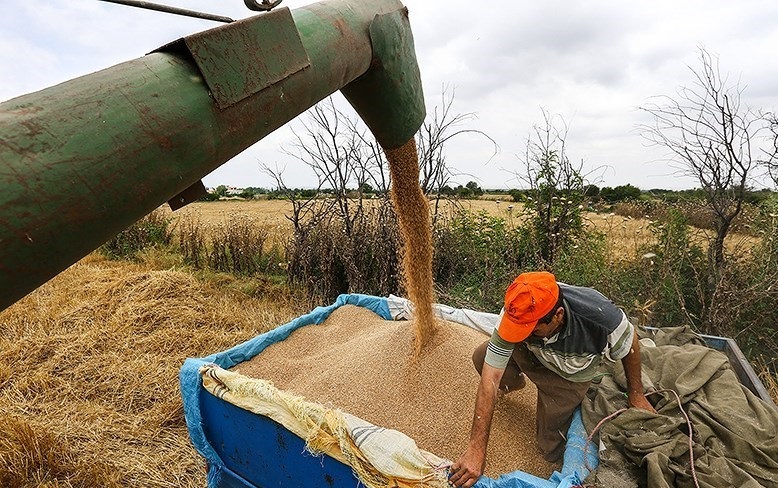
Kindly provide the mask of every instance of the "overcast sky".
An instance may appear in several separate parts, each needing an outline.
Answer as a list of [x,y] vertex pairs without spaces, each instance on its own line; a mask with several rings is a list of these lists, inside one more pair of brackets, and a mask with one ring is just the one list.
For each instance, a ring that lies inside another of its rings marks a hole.
[[[519,1],[407,0],[428,111],[440,102],[443,85],[455,91],[452,111],[477,115],[461,128],[483,130],[499,144],[499,153],[492,157],[493,147],[486,139],[466,136],[454,140],[447,148],[447,163],[460,174],[454,182],[464,184],[474,178],[483,188],[511,188],[520,186],[515,177],[528,132],[542,120],[542,108],[568,122],[567,151],[572,160],[584,162],[585,172],[602,167],[590,177],[600,187],[630,183],[641,188],[693,188],[697,182],[678,175],[664,159],[665,152],[646,145],[635,126],[650,119],[636,108],[647,103],[653,95],[672,95],[679,86],[693,82],[689,66],[698,67],[700,45],[719,57],[721,70],[745,86],[744,101],[756,109],[778,110],[778,62],[773,51],[778,44],[778,2],[767,0],[725,1],[721,0],[629,2],[612,0],[592,1]],[[0,0],[0,100],[5,100],[139,57],[169,41],[222,24],[92,0]],[[310,186],[315,180],[313,172],[291,160],[280,151],[291,139],[290,127],[297,120],[272,134],[203,179],[206,185],[273,186],[272,180],[259,170],[259,163],[285,166],[288,186]],[[241,19],[255,14],[241,0],[154,0],[160,3]],[[284,0],[282,5],[293,9],[313,2],[302,0]]]

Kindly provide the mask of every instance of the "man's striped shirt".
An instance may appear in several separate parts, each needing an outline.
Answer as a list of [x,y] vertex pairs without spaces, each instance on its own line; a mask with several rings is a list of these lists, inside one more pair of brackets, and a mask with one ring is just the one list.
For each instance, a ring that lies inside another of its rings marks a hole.
[[[602,357],[614,361],[622,359],[629,353],[635,331],[624,312],[598,291],[590,288],[579,287],[558,283],[562,291],[565,323],[559,332],[548,338],[539,338],[531,336],[525,340],[528,348],[544,366],[570,381],[579,382],[586,382],[594,379]],[[504,340],[496,328],[488,345],[485,363],[503,370],[507,365],[516,344]]]

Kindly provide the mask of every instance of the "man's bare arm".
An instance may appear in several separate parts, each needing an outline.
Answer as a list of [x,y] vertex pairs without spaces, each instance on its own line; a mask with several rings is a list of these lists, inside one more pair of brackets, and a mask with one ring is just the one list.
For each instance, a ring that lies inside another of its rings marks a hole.
[[621,360],[625,371],[627,386],[628,403],[631,407],[640,408],[655,413],[657,413],[653,406],[649,403],[644,394],[641,377],[641,364],[639,340],[637,331],[634,331],[631,348],[629,353]]
[[484,364],[477,392],[474,415],[471,430],[470,441],[467,449],[456,462],[452,465],[449,480],[455,487],[470,488],[479,478],[483,473],[485,465],[486,453],[498,389],[504,370],[493,367],[488,364]]

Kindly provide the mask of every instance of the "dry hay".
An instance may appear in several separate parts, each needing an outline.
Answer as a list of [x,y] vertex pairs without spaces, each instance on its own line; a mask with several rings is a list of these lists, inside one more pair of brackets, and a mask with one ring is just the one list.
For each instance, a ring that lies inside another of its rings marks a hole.
[[[646,218],[635,218],[628,216],[617,215],[613,213],[601,214],[585,211],[584,216],[588,229],[605,233],[608,254],[610,258],[616,261],[630,260],[645,253],[647,249],[658,244],[658,238],[652,230],[652,226],[657,225],[656,221]],[[752,250],[757,246],[761,239],[757,237],[731,232],[725,240],[725,248],[732,253],[741,255]],[[688,229],[690,242],[706,250],[713,237],[713,231],[694,227],[689,224]]]
[[204,240],[210,240],[217,234],[230,226],[234,222],[242,222],[249,223],[268,237],[268,246],[282,246],[291,235],[293,230],[291,222],[286,216],[292,214],[292,206],[289,200],[229,200],[209,202],[194,202],[179,210],[172,212],[167,204],[156,209],[169,219],[173,226],[174,233],[178,234],[179,239],[192,239],[187,234],[194,230],[200,231]]
[[778,375],[773,372],[764,359],[757,360],[757,364],[758,377],[759,377],[773,402],[778,406]]
[[429,203],[419,185],[419,172],[416,141],[412,138],[401,147],[384,151],[389,162],[392,181],[392,200],[397,214],[403,241],[403,274],[410,301],[413,303],[416,329],[414,348],[418,355],[436,332],[432,310],[434,299],[432,271],[433,251],[429,210]]
[[[292,223],[283,216],[291,213],[291,203],[286,200],[257,200],[255,201],[234,201],[196,202],[175,213],[176,217],[183,220],[194,219],[207,226],[225,223],[234,216],[244,216],[249,217],[268,230],[273,242],[281,242],[292,233]],[[584,212],[583,216],[588,228],[605,233],[609,256],[614,260],[629,259],[645,252],[645,247],[656,244],[656,238],[651,231],[650,225],[652,221],[647,218],[635,218],[611,214]],[[509,225],[519,225],[526,216],[521,203],[510,201],[510,197],[503,195],[503,199],[487,199],[450,201],[442,200],[437,211],[444,215],[452,215],[461,208],[475,213],[484,211],[491,215],[507,219]],[[730,252],[736,252],[743,249],[750,250],[760,242],[760,238],[731,232],[725,244]],[[693,242],[706,249],[710,231],[689,227]],[[378,201],[365,200],[364,205],[377,205]],[[430,205],[437,205],[433,200]],[[165,211],[170,212],[165,205]]]
[[186,357],[199,357],[223,350],[293,317],[296,313],[277,305],[214,289],[181,271],[148,271],[136,266],[91,257],[74,266],[0,314],[0,411],[4,413],[0,428],[0,487],[46,486],[91,486],[198,487],[205,485],[204,460],[192,449],[185,425],[178,383],[178,371]]
[[609,258],[616,261],[625,260],[631,260],[645,252],[646,248],[656,243],[656,238],[651,231],[649,219],[634,218],[621,216],[613,214],[599,214],[591,212],[584,212],[583,217],[588,229],[604,233],[606,237],[607,254]]
[[[436,334],[420,356],[413,356],[414,324],[406,321],[386,321],[367,309],[348,305],[337,309],[320,326],[308,326],[297,330],[287,339],[271,346],[251,360],[237,365],[234,370],[246,375],[270,380],[278,387],[322,404],[341,409],[377,425],[398,430],[415,439],[420,448],[455,461],[467,448],[479,377],[471,362],[472,351],[488,338],[481,333],[456,323],[438,322]],[[486,474],[492,476],[521,469],[546,479],[555,467],[542,459],[535,443],[535,404],[537,393],[533,384],[529,383],[524,389],[502,396],[495,411],[487,458]]]

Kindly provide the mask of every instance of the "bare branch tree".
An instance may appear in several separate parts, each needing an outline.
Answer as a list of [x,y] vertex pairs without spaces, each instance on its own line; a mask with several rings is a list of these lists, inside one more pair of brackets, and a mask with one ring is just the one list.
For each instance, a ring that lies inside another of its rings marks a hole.
[[[447,145],[453,138],[466,134],[475,134],[486,138],[493,146],[492,158],[500,148],[492,138],[480,130],[459,127],[477,117],[473,113],[453,114],[454,91],[449,92],[445,86],[441,93],[441,104],[435,107],[420,128],[416,136],[420,173],[420,186],[426,195],[435,196],[436,204],[433,214],[437,215],[438,205],[441,198],[441,190],[449,183],[451,178],[458,175],[447,163],[445,150]],[[350,131],[361,141],[358,173],[365,176],[364,181],[369,183],[382,197],[387,198],[391,182],[384,152],[369,132],[354,119],[345,119]]]
[[389,199],[389,194],[391,181],[387,162],[385,158],[385,153],[373,136],[357,119],[348,119],[349,128],[362,143],[362,156],[358,161],[359,167],[358,174],[362,174],[361,184],[368,183],[382,198]]
[[772,142],[771,146],[765,151],[766,157],[764,165],[767,171],[768,176],[772,181],[774,186],[778,188],[778,114],[773,112],[765,114],[764,117],[769,127]]
[[424,122],[417,135],[417,147],[420,171],[420,186],[426,195],[435,195],[437,203],[440,199],[442,190],[448,183],[454,174],[447,163],[445,150],[446,144],[454,138],[466,134],[474,134],[485,137],[493,145],[493,152],[490,158],[497,154],[499,147],[495,141],[485,133],[479,130],[458,128],[459,126],[476,118],[474,113],[462,113],[454,115],[452,111],[455,94],[453,90],[449,94],[447,88],[443,87],[441,94],[441,104],[435,107]]
[[[335,203],[333,200],[319,200],[315,198],[303,198],[299,196],[295,190],[287,187],[283,178],[283,169],[277,167],[274,169],[265,164],[260,164],[261,170],[275,180],[278,191],[284,195],[290,202],[292,206],[292,214],[284,216],[292,222],[294,231],[296,233],[302,232],[307,224],[315,223],[325,216],[332,214]],[[317,194],[321,189],[321,183],[315,191]]]
[[[674,96],[657,96],[657,101],[640,108],[654,117],[653,125],[640,126],[643,135],[650,143],[667,148],[681,171],[697,179],[705,193],[708,206],[713,215],[715,235],[710,240],[708,254],[707,301],[708,306],[714,298],[721,279],[725,260],[724,241],[728,234],[734,219],[741,213],[745,199],[745,194],[759,160],[758,134],[764,127],[763,120],[741,101],[743,90],[739,82],[732,83],[720,72],[718,59],[701,47],[699,68],[691,68],[694,80],[691,86],[681,86]],[[703,320],[708,320],[707,314],[703,314]]]
[[[368,185],[384,198],[388,198],[391,182],[384,152],[366,128],[356,117],[350,118],[336,107],[331,97],[309,110],[308,120],[303,123],[303,131],[293,131],[295,140],[290,148],[284,149],[285,153],[301,161],[313,170],[319,181],[319,191],[331,189],[333,198],[346,227],[346,234],[350,236],[355,222],[363,210],[363,192]],[[454,95],[444,88],[442,92],[442,105],[434,109],[417,134],[417,143],[420,171],[420,185],[426,195],[436,194],[435,216],[437,211],[442,189],[454,174],[446,162],[445,147],[453,138],[468,133],[482,136],[492,143],[495,155],[499,148],[493,139],[481,131],[458,127],[474,118],[474,114],[452,114]],[[356,208],[351,198],[349,187],[354,183],[357,191]],[[306,207],[300,206],[299,213]],[[276,178],[280,186],[283,182]]]
[[351,130],[356,124],[335,106],[331,97],[324,102],[315,105],[309,112],[308,122],[303,122],[304,132],[300,133],[293,130],[294,137],[293,150],[285,149],[285,153],[303,162],[313,170],[319,181],[319,190],[326,188],[331,189],[334,201],[344,222],[347,235],[351,234],[353,223],[362,210],[362,198],[357,199],[356,209],[350,208],[351,203],[348,197],[348,186],[356,180],[357,186],[361,186],[366,179],[363,162],[364,139],[358,132]]

